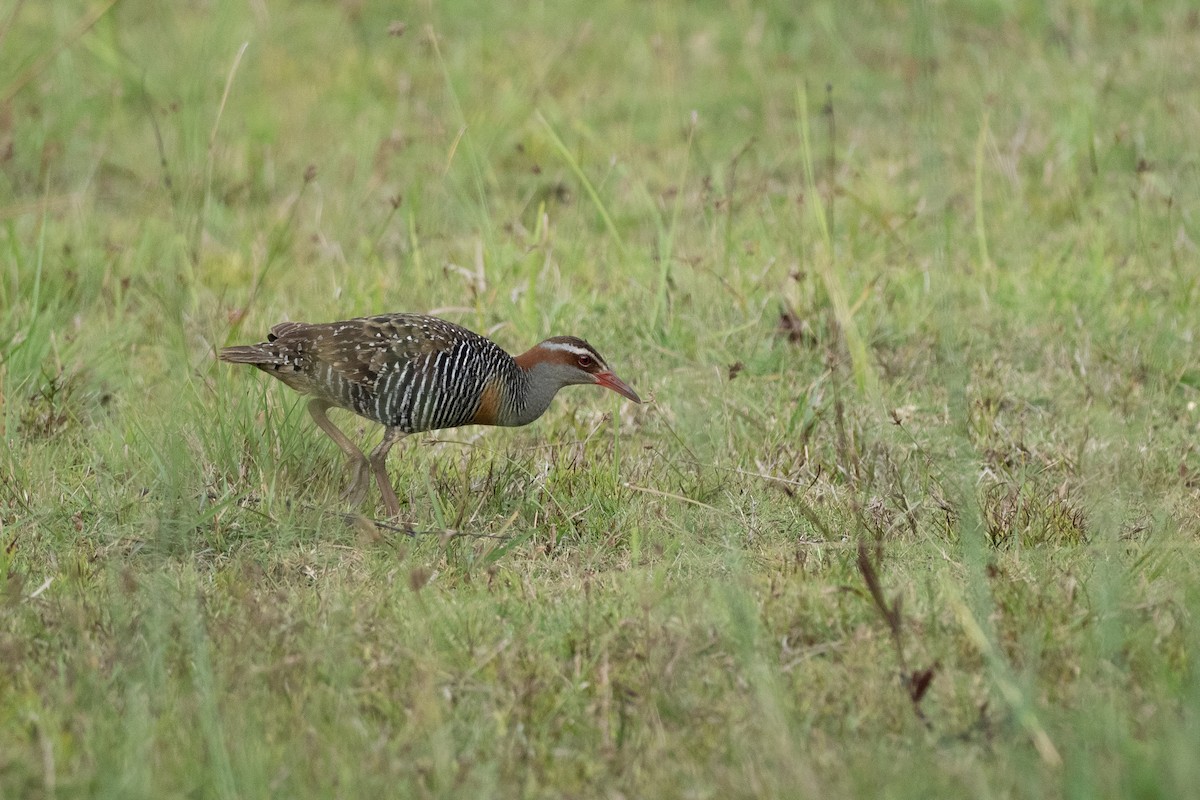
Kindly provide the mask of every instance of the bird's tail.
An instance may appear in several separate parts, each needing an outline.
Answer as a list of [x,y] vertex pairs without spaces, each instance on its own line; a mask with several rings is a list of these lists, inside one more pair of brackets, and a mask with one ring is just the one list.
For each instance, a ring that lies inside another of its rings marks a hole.
[[218,359],[229,363],[246,364],[261,366],[284,365],[288,363],[288,358],[267,344],[227,347],[218,351]]

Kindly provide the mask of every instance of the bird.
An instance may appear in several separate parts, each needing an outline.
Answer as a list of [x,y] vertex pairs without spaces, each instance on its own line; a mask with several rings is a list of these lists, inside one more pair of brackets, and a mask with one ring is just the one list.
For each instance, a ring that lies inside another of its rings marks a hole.
[[[221,348],[218,359],[233,364],[249,364],[277,378],[295,391],[310,397],[307,408],[315,424],[333,440],[346,457],[350,479],[342,497],[357,507],[363,504],[373,475],[389,517],[399,516],[400,504],[387,475],[386,460],[392,447],[405,435],[468,425],[523,426],[541,417],[561,387],[585,383],[607,388],[638,404],[642,402],[638,394],[615,374],[595,347],[575,336],[552,336],[514,357],[490,339],[442,318],[412,313],[390,313],[326,323],[282,322],[270,328],[266,343]],[[329,418],[326,411],[336,406],[384,426],[383,438],[367,457]]]

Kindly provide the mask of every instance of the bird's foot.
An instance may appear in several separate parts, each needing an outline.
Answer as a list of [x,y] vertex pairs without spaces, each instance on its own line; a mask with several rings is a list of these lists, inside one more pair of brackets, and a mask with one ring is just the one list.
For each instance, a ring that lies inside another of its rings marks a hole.
[[381,459],[371,463],[377,485],[380,491],[381,499],[389,519],[396,519],[400,514],[400,505],[396,494],[388,478],[385,460]]
[[368,475],[368,463],[365,458],[351,462],[349,466],[352,476],[351,481],[343,491],[341,496],[343,500],[355,507],[361,506],[365,499],[369,484]]

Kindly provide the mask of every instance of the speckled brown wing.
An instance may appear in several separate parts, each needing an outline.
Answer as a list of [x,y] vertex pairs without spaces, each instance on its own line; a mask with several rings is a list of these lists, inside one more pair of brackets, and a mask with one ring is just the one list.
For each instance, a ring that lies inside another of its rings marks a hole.
[[302,347],[309,361],[330,367],[336,376],[373,392],[377,389],[381,375],[404,369],[411,364],[424,363],[464,342],[480,347],[494,344],[466,329],[439,319],[413,314],[389,314],[321,324],[282,323],[272,328],[271,333],[276,344]]

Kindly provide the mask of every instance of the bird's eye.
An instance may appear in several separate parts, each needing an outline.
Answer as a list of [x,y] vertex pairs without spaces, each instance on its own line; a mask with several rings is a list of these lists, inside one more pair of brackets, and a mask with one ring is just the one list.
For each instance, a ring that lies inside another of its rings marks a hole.
[[578,366],[582,368],[587,369],[595,365],[595,360],[590,356],[585,354],[578,356],[577,361]]

